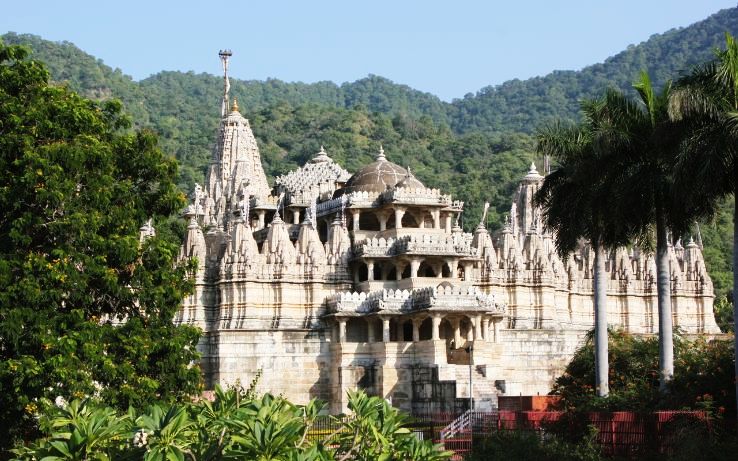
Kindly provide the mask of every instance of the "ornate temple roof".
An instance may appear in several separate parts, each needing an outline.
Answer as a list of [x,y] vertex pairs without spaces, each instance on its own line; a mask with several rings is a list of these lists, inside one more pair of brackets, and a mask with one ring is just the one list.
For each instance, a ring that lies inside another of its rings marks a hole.
[[[321,150],[307,163],[298,169],[276,178],[275,183],[278,188],[294,196],[307,194],[311,200],[329,189],[332,195],[333,189],[333,183],[345,183],[351,177],[350,173],[332,160],[321,145]],[[330,184],[330,188],[325,187],[326,183]]]
[[361,169],[352,176],[347,182],[345,187],[337,192],[336,196],[356,191],[376,193],[382,193],[389,187],[395,186],[397,184],[408,176],[408,171],[398,165],[387,160],[383,149],[380,147],[379,153],[374,161]]

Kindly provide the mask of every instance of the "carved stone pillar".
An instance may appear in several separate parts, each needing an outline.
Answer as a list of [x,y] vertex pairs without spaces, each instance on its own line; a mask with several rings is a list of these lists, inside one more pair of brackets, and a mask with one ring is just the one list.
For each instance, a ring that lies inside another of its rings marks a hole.
[[450,234],[451,233],[452,223],[452,213],[447,213],[445,216],[445,223],[444,228],[445,232]]
[[486,317],[482,317],[481,320],[481,326],[482,338],[480,339],[484,339],[486,341],[490,340],[489,339],[489,329],[488,320]]
[[499,332],[500,325],[501,321],[501,319],[494,319],[492,320],[493,326],[493,341],[494,343],[498,343],[500,339]]
[[374,323],[375,323],[373,318],[368,318],[366,319],[367,323],[367,342],[373,342],[374,340]]
[[298,209],[294,209],[292,210],[293,220],[292,224],[300,224],[300,210]]
[[266,210],[259,210],[257,211],[258,219],[258,228],[257,230],[263,229],[265,226],[265,220]]
[[431,213],[433,221],[433,228],[436,229],[440,229],[440,210],[433,210]]
[[382,341],[386,343],[391,341],[390,340],[390,322],[389,318],[382,318],[382,324],[383,328],[382,333]]
[[411,265],[411,270],[410,277],[413,278],[418,277],[418,270],[420,266],[421,262],[421,260],[413,258],[410,263]]
[[453,259],[451,260],[447,260],[446,263],[448,266],[450,272],[451,278],[456,278],[457,276],[458,264],[458,260]]
[[406,209],[403,207],[396,207],[394,210],[395,224],[395,228],[397,229],[401,229],[402,227],[402,219],[405,213]]
[[339,343],[343,343],[346,342],[346,320],[344,319],[339,319],[338,323],[339,327],[339,335],[338,339]]
[[358,209],[355,209],[351,210],[353,221],[353,231],[355,232],[359,230],[360,230],[360,219],[361,211]]
[[366,260],[367,274],[367,280],[370,281],[374,281],[374,262],[370,260]]
[[464,281],[471,281],[473,278],[472,274],[473,270],[473,264],[468,262],[466,262],[462,264],[462,265],[464,269]]
[[479,340],[483,339],[482,334],[482,324],[481,315],[476,315],[473,320],[474,332],[474,340]]
[[413,328],[413,342],[417,342],[420,341],[420,331],[419,333],[420,326],[422,322],[422,319],[414,319],[412,320]]
[[406,264],[397,262],[395,266],[396,270],[396,280],[398,281],[402,280],[402,274],[406,265]]
[[458,319],[451,319],[451,323],[454,333],[454,348],[457,348],[461,347],[462,337],[461,338],[460,324],[460,320]]
[[387,222],[389,218],[389,213],[385,212],[378,212],[377,211],[376,216],[379,222],[380,230],[380,231],[384,231],[386,230]]
[[436,314],[435,314],[431,317],[432,323],[432,340],[439,340],[440,338],[440,326],[442,319],[440,315]]

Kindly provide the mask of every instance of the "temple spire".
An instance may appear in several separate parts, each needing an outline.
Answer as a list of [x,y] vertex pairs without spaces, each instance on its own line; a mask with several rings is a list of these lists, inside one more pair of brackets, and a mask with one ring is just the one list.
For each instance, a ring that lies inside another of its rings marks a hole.
[[227,115],[227,111],[229,107],[229,96],[230,84],[228,76],[229,59],[232,55],[232,51],[227,49],[225,50],[220,50],[219,55],[222,64],[224,75],[224,92],[223,96],[222,105],[221,116],[224,117]]

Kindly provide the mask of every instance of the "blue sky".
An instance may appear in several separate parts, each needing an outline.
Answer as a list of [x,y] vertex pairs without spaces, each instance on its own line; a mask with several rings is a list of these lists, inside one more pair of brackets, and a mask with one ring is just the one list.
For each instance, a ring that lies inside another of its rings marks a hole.
[[176,2],[127,0],[113,2],[72,0],[42,1],[5,1],[0,16],[0,32],[32,33],[54,41],[68,41],[138,80],[162,70],[174,70],[219,73],[218,49],[233,49],[231,75],[244,79],[277,78],[288,81],[353,81],[372,73],[449,100],[513,78],[524,79],[562,69],[576,69],[599,62],[631,45],[646,40],[650,35],[699,21],[723,8],[736,7],[736,0],[582,0],[540,1],[396,0],[332,1],[232,0],[221,2],[180,0]]

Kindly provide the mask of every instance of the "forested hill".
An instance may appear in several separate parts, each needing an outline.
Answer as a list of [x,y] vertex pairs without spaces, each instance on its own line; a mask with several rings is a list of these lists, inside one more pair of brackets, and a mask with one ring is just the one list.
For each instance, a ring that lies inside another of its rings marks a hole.
[[610,85],[630,92],[632,82],[641,70],[647,70],[655,84],[659,86],[695,65],[711,59],[715,48],[725,45],[724,33],[738,34],[738,8],[724,9],[702,21],[684,28],[674,29],[662,34],[656,34],[641,44],[633,45],[602,63],[596,64],[577,71],[555,71],[543,77],[534,78],[523,81],[513,80],[498,86],[485,88],[475,94],[453,102],[449,115],[450,124],[456,131],[483,130],[512,130],[530,132],[543,122],[555,118],[576,118],[580,99],[599,96]]
[[[447,103],[434,96],[374,75],[341,86],[331,82],[303,83],[288,83],[275,79],[256,81],[232,80],[233,92],[248,110],[259,110],[283,101],[294,107],[311,103],[331,107],[348,108],[361,107],[373,112],[404,115],[416,118],[427,116],[437,123],[446,123],[456,132],[483,131],[512,131],[533,132],[541,123],[555,117],[576,118],[579,99],[599,95],[606,86],[616,86],[627,90],[640,70],[646,69],[659,85],[695,64],[709,59],[713,49],[723,43],[726,30],[738,35],[738,7],[721,11],[693,25],[653,36],[643,43],[632,46],[602,63],[593,65],[578,71],[555,71],[545,76],[524,80],[512,80]],[[12,34],[2,36],[7,43],[27,43],[34,49],[36,57],[48,63],[55,79],[69,82],[70,86],[89,96],[115,95],[123,100],[131,113],[140,121],[157,116],[156,112],[169,113],[176,107],[186,106],[196,108],[201,115],[216,117],[218,96],[221,90],[220,77],[212,75],[176,72],[161,72],[137,83],[118,70],[113,70],[68,42],[56,43],[45,41],[38,37]]]

